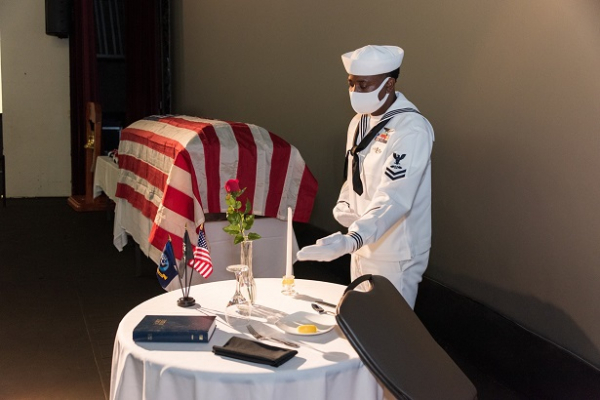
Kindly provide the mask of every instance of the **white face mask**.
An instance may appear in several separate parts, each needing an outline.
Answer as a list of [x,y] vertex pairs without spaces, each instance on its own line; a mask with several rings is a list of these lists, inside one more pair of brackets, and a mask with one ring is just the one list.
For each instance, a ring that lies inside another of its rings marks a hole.
[[390,77],[387,77],[376,90],[367,93],[352,91],[349,92],[351,104],[353,109],[359,114],[370,114],[376,111],[383,106],[389,95],[387,92],[383,99],[379,100],[378,96],[381,90],[386,83]]

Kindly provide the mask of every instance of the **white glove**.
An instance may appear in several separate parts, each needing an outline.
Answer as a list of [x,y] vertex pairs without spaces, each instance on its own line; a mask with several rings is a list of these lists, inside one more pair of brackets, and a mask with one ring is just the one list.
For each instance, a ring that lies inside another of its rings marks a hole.
[[355,211],[345,202],[340,202],[336,204],[333,210],[333,215],[336,220],[344,227],[348,227],[355,221],[359,218]]
[[318,240],[315,245],[304,247],[297,254],[297,260],[302,261],[310,260],[317,261],[331,261],[354,251],[357,247],[357,243],[356,239],[348,235],[342,235],[339,231],[333,234]]

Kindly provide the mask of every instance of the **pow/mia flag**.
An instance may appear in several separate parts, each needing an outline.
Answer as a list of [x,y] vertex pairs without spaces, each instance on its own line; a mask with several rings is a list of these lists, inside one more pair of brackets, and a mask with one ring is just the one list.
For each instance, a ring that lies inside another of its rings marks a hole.
[[170,238],[165,246],[158,266],[156,272],[157,277],[163,289],[167,290],[167,288],[171,282],[178,274],[175,257]]
[[393,155],[394,160],[391,165],[386,168],[385,175],[392,180],[400,179],[405,177],[407,170],[400,165],[400,162],[406,157],[406,153],[401,155],[394,152]]

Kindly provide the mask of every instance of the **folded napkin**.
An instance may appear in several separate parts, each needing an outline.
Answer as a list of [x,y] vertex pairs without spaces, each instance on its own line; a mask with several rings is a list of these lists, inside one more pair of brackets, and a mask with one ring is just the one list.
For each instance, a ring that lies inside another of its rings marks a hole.
[[280,366],[292,358],[297,354],[297,350],[291,350],[269,345],[240,337],[232,336],[224,346],[213,346],[213,352],[218,355],[256,363],[265,364],[276,367]]

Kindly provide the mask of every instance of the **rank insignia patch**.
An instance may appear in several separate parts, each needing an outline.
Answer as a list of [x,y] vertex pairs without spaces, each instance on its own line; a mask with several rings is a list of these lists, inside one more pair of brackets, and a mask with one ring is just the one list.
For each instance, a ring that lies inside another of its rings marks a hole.
[[392,164],[386,168],[385,175],[392,180],[395,180],[403,178],[406,176],[406,169],[401,166],[400,163],[406,156],[406,154],[400,155],[396,153],[393,153],[394,160]]
[[377,136],[375,140],[376,142],[387,143],[387,142],[389,138],[389,134],[387,131],[383,133],[381,133]]

